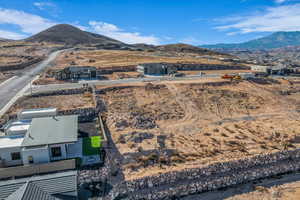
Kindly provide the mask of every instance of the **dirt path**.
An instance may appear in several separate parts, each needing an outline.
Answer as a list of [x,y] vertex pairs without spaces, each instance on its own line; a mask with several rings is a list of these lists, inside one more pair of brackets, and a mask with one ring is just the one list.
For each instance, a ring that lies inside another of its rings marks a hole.
[[190,98],[183,94],[183,91],[174,84],[166,84],[166,86],[174,97],[176,101],[183,110],[184,110],[185,114],[184,118],[179,121],[179,122],[175,124],[171,124],[166,126],[166,130],[176,130],[176,131],[189,133],[194,132],[198,130],[200,131],[199,124],[201,113],[200,115],[201,110],[198,107],[194,102],[190,100]]

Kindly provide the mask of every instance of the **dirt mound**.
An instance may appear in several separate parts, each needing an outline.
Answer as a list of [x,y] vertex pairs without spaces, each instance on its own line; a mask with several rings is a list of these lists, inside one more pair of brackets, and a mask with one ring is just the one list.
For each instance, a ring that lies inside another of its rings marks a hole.
[[41,32],[26,39],[25,41],[32,42],[44,42],[55,43],[71,45],[82,44],[91,44],[110,45],[115,44],[113,45],[118,45],[122,46],[126,44],[121,42],[105,36],[88,32],[83,31],[78,28],[75,27],[67,24],[60,24],[49,28]]

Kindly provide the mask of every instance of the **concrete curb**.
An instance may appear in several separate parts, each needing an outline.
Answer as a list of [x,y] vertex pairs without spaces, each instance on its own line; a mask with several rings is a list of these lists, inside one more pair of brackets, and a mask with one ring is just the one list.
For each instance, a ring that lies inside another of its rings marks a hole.
[[9,82],[14,79],[18,77],[16,76],[14,76],[10,78],[1,83],[0,82],[0,87],[1,87]]

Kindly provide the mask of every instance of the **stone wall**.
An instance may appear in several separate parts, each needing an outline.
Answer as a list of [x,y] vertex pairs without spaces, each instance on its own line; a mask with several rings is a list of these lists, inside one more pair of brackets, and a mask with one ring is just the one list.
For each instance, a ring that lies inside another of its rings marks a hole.
[[4,71],[17,70],[23,69],[34,64],[41,62],[44,58],[45,57],[40,57],[33,59],[25,61],[25,62],[14,64],[4,65],[6,66],[0,66],[0,71]]
[[90,88],[78,88],[74,89],[60,90],[51,91],[43,92],[37,92],[32,94],[31,96],[34,97],[51,96],[60,95],[66,95],[83,94],[85,92],[92,92],[92,88],[88,87]]
[[249,67],[248,67],[240,65],[225,65],[207,64],[184,64],[178,63],[180,64],[175,63],[177,64],[173,64],[171,65],[177,67],[177,70],[181,71],[198,70],[230,70],[228,69],[235,70],[246,70],[251,68]]
[[120,199],[124,198],[137,199],[171,199],[172,197],[176,197],[188,195],[222,188],[250,181],[275,175],[300,170],[300,149],[291,151],[284,151],[272,154],[260,155],[254,157],[222,163],[213,164],[202,168],[186,169],[181,171],[165,173],[160,175],[147,177],[130,181],[125,181],[114,187],[110,194],[110,199]]
[[97,113],[94,107],[89,107],[91,108],[79,108],[66,110],[62,110],[58,111],[58,115],[78,115],[78,118],[79,122],[86,122],[91,121],[95,119],[96,116],[97,118]]

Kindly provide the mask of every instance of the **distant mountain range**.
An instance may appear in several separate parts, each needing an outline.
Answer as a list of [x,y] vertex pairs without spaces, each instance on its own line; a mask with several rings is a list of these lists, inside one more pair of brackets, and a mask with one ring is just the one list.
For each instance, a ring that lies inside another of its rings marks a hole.
[[184,44],[174,44],[157,46],[144,44],[127,44],[111,38],[102,35],[89,32],[83,31],[78,28],[71,25],[65,24],[58,24],[32,36],[24,40],[28,42],[42,42],[57,43],[66,45],[70,46],[83,45],[90,45],[101,48],[108,49],[123,49],[134,50],[159,51],[173,52],[186,53],[195,53],[201,55],[224,55],[210,50],[190,45]]
[[300,46],[300,31],[296,31],[292,32],[277,32],[272,34],[268,36],[242,43],[222,44],[224,43],[212,45],[202,45],[200,46],[204,48],[215,49],[225,49],[223,50],[229,49],[227,50],[234,49],[241,49],[258,50],[279,48],[291,46]]

